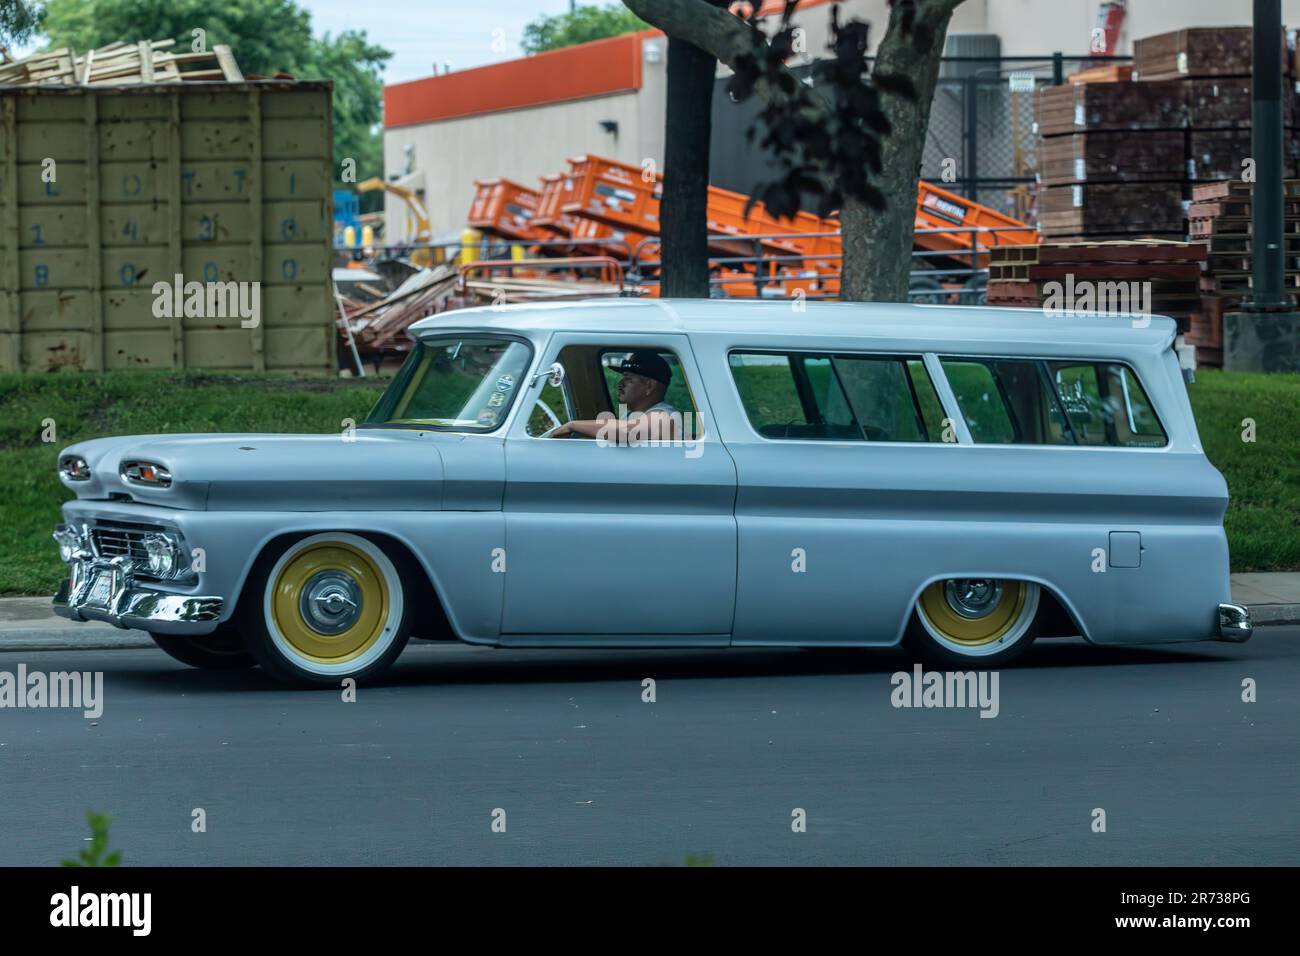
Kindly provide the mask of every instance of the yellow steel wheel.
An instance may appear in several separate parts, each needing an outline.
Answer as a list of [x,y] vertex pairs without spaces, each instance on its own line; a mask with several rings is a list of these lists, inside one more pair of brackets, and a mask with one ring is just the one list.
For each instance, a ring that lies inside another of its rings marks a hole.
[[269,586],[267,609],[275,630],[293,656],[318,665],[342,665],[366,655],[392,626],[392,567],[373,544],[350,535],[320,535],[291,550],[276,568]]
[[1019,640],[1029,628],[1037,609],[1039,586],[1031,582],[1003,579],[948,579],[935,582],[922,591],[918,609],[922,625],[934,640],[958,654],[976,656],[992,653]]

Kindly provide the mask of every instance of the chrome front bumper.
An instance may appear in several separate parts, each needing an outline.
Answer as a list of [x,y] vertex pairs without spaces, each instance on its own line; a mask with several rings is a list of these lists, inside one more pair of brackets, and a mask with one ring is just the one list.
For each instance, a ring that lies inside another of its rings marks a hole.
[[1232,604],[1219,604],[1218,612],[1220,640],[1236,643],[1242,643],[1250,639],[1253,633],[1253,625],[1249,609],[1243,606]]
[[134,628],[161,634],[204,635],[216,629],[224,604],[221,597],[180,595],[136,586],[129,558],[96,558],[87,556],[71,560],[71,577],[61,585],[53,600],[54,613],[75,621],[103,621],[121,628]]

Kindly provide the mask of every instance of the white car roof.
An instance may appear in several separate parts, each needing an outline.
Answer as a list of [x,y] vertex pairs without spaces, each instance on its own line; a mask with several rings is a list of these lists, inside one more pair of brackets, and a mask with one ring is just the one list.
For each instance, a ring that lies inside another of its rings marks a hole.
[[854,345],[929,351],[960,348],[964,351],[999,351],[1012,342],[1017,353],[1041,344],[1045,354],[1056,354],[1062,347],[1106,350],[1168,348],[1176,332],[1175,321],[1157,315],[1047,314],[1041,309],[916,304],[683,299],[627,299],[599,298],[574,301],[533,303],[455,310],[426,318],[411,326],[411,334],[421,337],[448,331],[485,330],[519,333],[569,331],[617,335],[674,332],[723,337],[740,345],[747,341],[756,347],[798,347],[812,343]]

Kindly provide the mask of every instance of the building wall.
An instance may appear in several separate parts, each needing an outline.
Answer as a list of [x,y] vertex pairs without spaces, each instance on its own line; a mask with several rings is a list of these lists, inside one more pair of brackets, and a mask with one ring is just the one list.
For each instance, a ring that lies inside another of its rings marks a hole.
[[[649,158],[661,167],[663,158],[663,119],[666,100],[666,39],[661,36],[642,39],[640,90],[389,128],[384,130],[384,169],[388,179],[400,174],[405,167],[407,146],[414,147],[414,175],[400,182],[422,190],[434,237],[461,230],[473,196],[475,180],[509,178],[531,186],[542,175],[566,171],[568,157],[589,153],[638,164]],[[387,242],[401,242],[406,218],[405,204],[394,196],[385,197]],[[618,123],[617,137],[605,131],[600,124],[608,119]]]

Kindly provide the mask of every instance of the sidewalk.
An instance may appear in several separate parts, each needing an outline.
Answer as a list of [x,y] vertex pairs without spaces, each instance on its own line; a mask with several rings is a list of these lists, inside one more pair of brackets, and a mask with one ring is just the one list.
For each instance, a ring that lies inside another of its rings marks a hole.
[[1249,606],[1255,626],[1275,624],[1300,624],[1300,572],[1240,573],[1230,576],[1231,590],[1234,602]]
[[155,646],[149,635],[142,631],[120,629],[108,624],[93,622],[78,623],[57,616],[52,612],[50,596],[0,598],[0,651],[57,650],[91,648],[142,648]]
[[[119,629],[107,624],[91,622],[81,623],[72,622],[53,614],[49,597],[0,597],[0,651],[127,648],[146,648],[154,646],[151,638],[143,631]],[[1255,627],[1300,624],[1300,572],[1234,574],[1230,577],[1233,602],[1249,606]]]

